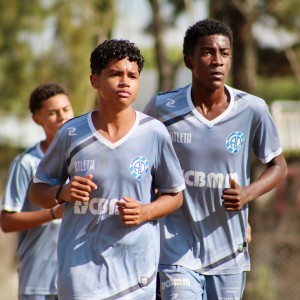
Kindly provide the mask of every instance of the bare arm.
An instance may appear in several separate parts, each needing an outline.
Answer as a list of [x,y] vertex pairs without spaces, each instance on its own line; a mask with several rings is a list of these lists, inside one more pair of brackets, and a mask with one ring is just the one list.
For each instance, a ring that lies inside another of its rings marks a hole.
[[276,187],[285,177],[287,173],[287,165],[283,154],[280,155],[271,160],[262,174],[254,181],[249,185],[245,187],[239,186],[233,179],[231,182],[231,188],[224,190],[222,196],[224,208],[229,211],[240,210],[245,204],[250,202],[260,196],[266,193]]
[[57,205],[51,209],[47,209],[43,210],[27,212],[9,212],[5,210],[1,211],[0,223],[2,231],[7,233],[10,232],[15,232],[19,231],[26,230],[36,227],[53,220],[54,219],[58,219],[62,218],[64,208],[63,204],[62,206]]
[[163,194],[154,201],[148,204],[141,204],[140,202],[128,197],[124,197],[123,200],[117,202],[118,209],[120,213],[121,222],[126,225],[137,225],[142,223],[146,221],[157,219],[169,214],[180,207],[182,205],[183,199],[182,192],[177,193],[171,193]]
[[[60,194],[59,199],[66,202],[75,201],[88,201],[90,192],[98,187],[92,181],[92,175],[87,175],[89,176],[83,177],[75,176],[69,183],[64,185],[62,189]],[[43,208],[50,208],[56,206],[55,197],[57,192],[60,186],[51,186],[44,183],[31,183],[29,191],[29,199],[36,205]]]

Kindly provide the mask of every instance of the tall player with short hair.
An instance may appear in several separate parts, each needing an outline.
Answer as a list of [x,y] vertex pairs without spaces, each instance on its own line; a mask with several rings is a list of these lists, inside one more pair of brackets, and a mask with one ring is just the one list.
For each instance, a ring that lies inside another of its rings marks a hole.
[[[91,54],[91,84],[98,92],[98,109],[75,119],[62,127],[47,154],[40,164],[30,191],[31,200],[38,205],[47,208],[54,206],[56,202],[67,202],[60,232],[58,249],[59,267],[58,287],[60,300],[83,299],[140,299],[151,300],[155,298],[156,278],[159,256],[159,225],[157,219],[177,209],[182,203],[182,191],[185,185],[180,166],[168,132],[162,123],[133,109],[132,104],[137,96],[141,72],[144,60],[138,48],[128,40],[104,40]],[[160,195],[156,200],[155,193],[157,188]],[[66,178],[70,178],[70,183],[64,185]]]
[[[180,209],[165,217],[164,235],[162,245],[162,253],[160,263],[160,274],[162,299],[203,299],[213,300],[222,299],[242,299],[245,283],[245,271],[250,271],[250,263],[247,239],[248,215],[248,203],[277,186],[286,173],[286,165],[277,131],[266,104],[262,99],[226,85],[225,81],[231,68],[232,42],[232,33],[230,28],[217,20],[207,19],[196,23],[187,29],[183,45],[184,62],[192,74],[192,83],[183,88],[159,94],[149,102],[144,112],[162,121],[167,127],[172,138],[174,147],[182,167],[187,188],[184,192],[184,204]],[[262,174],[250,183],[250,171],[252,150],[266,167]]]
[[31,203],[28,198],[28,188],[34,176],[37,167],[53,139],[59,127],[63,125],[69,119],[74,117],[73,111],[67,90],[62,86],[53,82],[40,84],[32,91],[29,101],[29,107],[34,121],[43,128],[46,136],[44,140],[29,148],[15,158],[11,164],[1,207],[1,227],[4,232],[17,232],[17,241],[18,269],[19,283],[18,296],[19,300],[52,300],[57,299],[57,257],[56,252],[60,220],[62,216],[64,207],[57,205],[49,209],[41,209]]

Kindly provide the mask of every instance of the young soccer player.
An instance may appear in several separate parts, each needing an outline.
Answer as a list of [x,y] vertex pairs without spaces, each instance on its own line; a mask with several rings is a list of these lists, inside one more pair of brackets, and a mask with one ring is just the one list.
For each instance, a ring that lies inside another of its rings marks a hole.
[[[184,192],[184,204],[180,209],[165,217],[165,222],[160,265],[160,275],[162,299],[242,299],[245,283],[245,271],[250,271],[250,263],[247,239],[248,217],[248,203],[275,187],[286,175],[286,165],[277,131],[266,104],[262,99],[224,84],[231,67],[232,51],[232,31],[228,26],[216,20],[208,19],[197,22],[186,30],[183,46],[184,61],[192,76],[192,82],[185,87],[159,94],[150,101],[144,112],[162,121],[167,127],[170,134],[183,171],[187,188]],[[252,150],[262,163],[266,164],[266,168],[258,178],[250,183],[250,171]]]
[[38,164],[52,141],[59,127],[74,116],[68,93],[60,84],[50,82],[37,86],[32,92],[29,103],[29,107],[34,121],[43,128],[46,136],[44,140],[31,147],[15,158],[10,167],[8,179],[2,202],[1,211],[1,227],[4,232],[17,232],[18,244],[17,251],[18,257],[19,293],[19,300],[52,300],[57,299],[57,259],[56,250],[60,220],[62,216],[64,206],[57,205],[49,209],[41,209],[32,204],[28,198],[28,191],[29,185],[33,178]]
[[[180,166],[172,145],[170,135],[162,123],[133,109],[132,104],[137,96],[141,72],[144,60],[138,48],[128,40],[105,40],[93,50],[90,60],[91,72],[90,80],[92,87],[98,92],[98,109],[74,119],[60,129],[47,154],[39,165],[34,181],[30,189],[30,198],[36,204],[45,208],[53,207],[56,203],[66,203],[59,239],[58,250],[59,267],[58,282],[59,300],[81,299],[155,299],[156,275],[159,257],[159,225],[157,219],[177,209],[182,203],[182,191],[185,185]],[[154,194],[157,188],[161,195],[156,199]],[[64,184],[66,178],[70,178],[70,183]]]

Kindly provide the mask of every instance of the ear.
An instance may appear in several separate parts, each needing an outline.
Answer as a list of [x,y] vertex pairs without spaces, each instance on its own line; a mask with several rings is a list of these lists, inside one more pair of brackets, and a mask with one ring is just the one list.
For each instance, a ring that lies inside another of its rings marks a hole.
[[98,89],[99,85],[98,78],[96,75],[92,74],[90,76],[90,81],[93,88]]
[[192,58],[191,55],[186,55],[188,56],[184,56],[184,61],[185,65],[188,69],[192,70],[193,68]]
[[32,114],[32,118],[33,120],[36,124],[41,126],[42,124],[38,115],[36,114]]

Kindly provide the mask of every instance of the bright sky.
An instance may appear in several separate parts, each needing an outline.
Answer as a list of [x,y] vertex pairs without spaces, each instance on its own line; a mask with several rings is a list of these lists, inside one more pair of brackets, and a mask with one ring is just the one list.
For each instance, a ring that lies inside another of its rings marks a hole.
[[[139,48],[150,46],[154,43],[152,37],[143,33],[143,29],[151,18],[152,12],[148,0],[118,0],[117,2],[119,14],[113,38],[125,38],[136,43]],[[192,15],[184,14],[180,17],[174,29],[166,33],[166,44],[169,45],[182,46],[184,34],[188,26],[191,25],[197,21],[208,17],[207,0],[194,0],[193,3]],[[282,30],[275,30],[276,26],[272,22],[272,20],[266,20],[264,25],[258,23],[254,25],[253,32],[259,42],[263,46],[269,46],[277,48],[282,48],[283,45],[289,45],[295,43],[295,36],[292,35]],[[161,14],[165,15],[170,13],[170,8],[165,6]]]
[[[152,46],[153,42],[152,37],[142,32],[144,28],[151,18],[152,14],[150,6],[147,0],[119,0],[117,5],[119,14],[113,38],[125,38],[137,44],[138,47]],[[174,28],[166,34],[166,45],[178,45],[180,48],[182,45],[184,34],[188,26],[199,20],[207,17],[207,0],[196,0],[194,4],[191,17],[186,13],[179,18]],[[162,15],[167,15],[170,11],[169,7],[165,7],[162,11]]]

